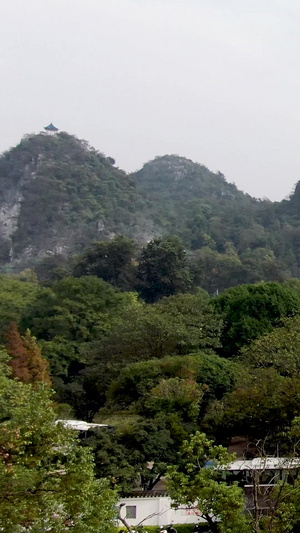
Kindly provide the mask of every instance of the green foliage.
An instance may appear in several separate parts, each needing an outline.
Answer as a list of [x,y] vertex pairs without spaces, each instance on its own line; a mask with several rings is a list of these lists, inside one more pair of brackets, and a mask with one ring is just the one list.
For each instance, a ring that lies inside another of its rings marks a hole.
[[85,531],[101,533],[114,530],[113,520],[115,496],[108,487],[105,481],[95,480],[94,467],[90,451],[79,446],[71,431],[60,425],[55,425],[55,415],[49,393],[44,386],[35,388],[7,378],[5,371],[0,376],[0,448],[1,452],[0,471],[0,528],[5,533],[17,532],[29,529],[35,532],[49,531],[60,532],[70,530],[80,533]]
[[[177,533],[192,533],[195,527],[194,524],[179,524],[177,525],[173,525],[177,531]],[[207,529],[207,524],[199,522],[197,525],[197,526],[200,530],[200,532],[202,528],[203,530]]]
[[101,359],[106,355],[122,361],[130,362],[157,357],[162,357],[168,354],[185,354],[200,348],[213,348],[219,346],[219,340],[221,329],[221,319],[215,315],[212,308],[208,303],[207,295],[200,293],[196,295],[178,295],[163,299],[155,305],[136,304],[128,307],[124,310],[123,315],[112,322],[110,331],[102,341],[95,345]]
[[11,322],[19,322],[23,313],[28,306],[33,303],[40,291],[38,284],[26,281],[21,281],[4,275],[0,275],[0,318],[1,322],[0,331],[0,342],[4,343],[7,331]]
[[186,252],[180,240],[175,237],[164,237],[166,238],[155,239],[147,244],[147,245],[142,251],[138,269],[138,283],[137,287],[142,298],[149,302],[153,302],[163,297],[186,292],[191,288],[192,284],[189,271],[187,267]]
[[226,485],[224,469],[234,458],[221,446],[214,446],[212,441],[208,439],[204,433],[198,433],[189,440],[183,443],[182,450],[179,458],[178,465],[169,467],[167,476],[168,488],[171,497],[177,504],[194,505],[200,510],[214,532],[219,533],[250,532],[250,527],[244,513],[245,505],[245,498],[242,489],[235,484],[231,485]]
[[178,378],[182,380],[187,380],[187,383],[194,381],[200,385],[204,386],[205,394],[205,398],[209,399],[214,398],[220,399],[224,394],[232,389],[235,379],[235,367],[234,363],[225,360],[213,354],[198,353],[194,355],[165,357],[159,360],[151,360],[128,365],[122,370],[118,379],[112,384],[110,393],[111,397],[119,406],[124,407],[132,405],[133,402],[139,402],[153,391],[163,380],[168,383],[175,383],[168,381]]
[[251,198],[244,195],[233,185],[227,183],[221,173],[215,174],[211,172],[204,166],[182,157],[173,155],[160,157],[145,164],[143,168],[135,175],[137,190],[143,194],[147,200],[144,210],[150,213],[162,234],[174,234],[182,236],[186,244],[194,249],[198,249],[205,244],[205,238],[208,234],[212,241],[219,243],[226,232],[226,241],[231,240],[227,234],[232,232],[232,225],[237,223],[237,214],[245,213],[254,202]]
[[194,282],[197,286],[201,286],[211,294],[222,291],[245,280],[245,269],[238,255],[230,243],[227,243],[227,253],[223,254],[211,249],[209,246],[205,246],[194,252],[191,262],[191,268],[194,278]]
[[275,368],[278,373],[283,376],[296,378],[300,377],[300,322],[300,317],[298,316],[283,320],[283,326],[272,330],[269,334],[262,336],[254,341],[250,346],[242,349],[241,354],[242,359],[256,368]]
[[224,327],[221,338],[222,346],[223,344],[222,353],[226,356],[232,356],[236,355],[241,347],[248,344],[261,335],[270,331],[273,327],[280,324],[283,318],[296,314],[300,312],[300,300],[299,293],[285,285],[273,282],[267,283],[260,283],[252,285],[243,285],[235,288],[229,289],[213,301],[213,307],[222,315],[224,322]]
[[240,358],[241,363],[234,389],[221,400],[211,405],[204,421],[204,427],[208,427],[220,439],[228,442],[231,436],[240,435],[247,435],[250,441],[264,441],[264,447],[269,455],[276,454],[278,449],[283,453],[289,453],[293,447],[285,439],[284,432],[299,412],[300,406],[299,344],[299,316],[283,319],[283,326],[277,328],[253,341],[249,347],[242,348]]
[[72,266],[73,260],[61,254],[54,254],[49,256],[45,256],[42,260],[35,264],[34,270],[37,276],[39,282],[43,285],[47,286],[51,286],[53,283],[71,275],[72,273]]
[[113,433],[99,434],[91,440],[95,451],[97,468],[102,475],[107,471],[111,480],[124,490],[128,490],[135,481],[140,481],[142,488],[152,488],[165,472],[168,464],[176,463],[178,449],[191,432],[196,430],[208,407],[213,400],[222,398],[226,392],[232,390],[235,380],[236,364],[212,354],[201,353],[191,356],[169,356],[164,358],[126,365],[112,382],[105,408],[101,409],[97,417],[98,421],[113,425],[117,430]]
[[[123,294],[102,280],[91,276],[87,276],[79,279],[69,277],[55,283],[51,289],[44,289],[30,307],[26,311],[23,322],[25,326],[30,327],[36,336],[40,339],[44,339],[43,347],[53,369],[54,375],[63,375],[72,359],[81,360],[80,349],[81,344],[88,342],[102,335],[109,327],[112,318],[116,313],[120,313],[135,300],[131,293]],[[61,350],[67,359],[58,355]],[[69,356],[66,355],[69,349]]]
[[248,435],[251,440],[265,439],[265,446],[269,454],[276,453],[276,448],[280,442],[280,449],[287,449],[283,437],[283,433],[298,413],[300,408],[299,340],[299,328],[300,320],[297,316],[292,318],[284,319],[282,327],[275,328],[269,333],[258,338],[248,347],[242,348],[240,359],[244,366],[242,367],[234,389],[222,401],[222,405],[216,402],[206,424],[217,425],[220,434],[226,426],[227,435]]
[[53,284],[51,288],[43,289],[31,306],[26,309],[22,324],[25,330],[28,326],[39,341],[44,356],[49,362],[54,385],[60,401],[71,404],[79,416],[90,419],[99,409],[102,398],[99,393],[95,392],[90,379],[89,384],[85,389],[85,378],[82,373],[91,357],[91,345],[95,340],[106,336],[110,329],[112,322],[122,315],[125,309],[136,304],[136,296],[131,293],[122,293],[101,279],[91,276],[86,276],[81,278],[66,278]]
[[163,412],[165,413],[180,412],[182,417],[186,420],[191,419],[197,419],[200,409],[203,396],[205,392],[205,388],[198,385],[195,379],[186,379],[177,377],[166,379],[162,379],[157,386],[153,388],[150,392],[147,404],[148,409],[153,412]]
[[84,253],[78,260],[74,268],[74,275],[79,277],[85,275],[90,275],[99,277],[115,286],[125,290],[132,290],[135,283],[136,271],[136,267],[133,260],[135,249],[135,245],[133,240],[119,236],[107,242],[97,242]]
[[88,445],[92,449],[95,460],[96,470],[98,476],[107,478],[110,482],[110,486],[126,492],[131,490],[139,480],[140,473],[140,469],[143,468],[141,454],[136,450],[129,451],[124,440],[114,433],[102,430],[96,431],[89,438],[84,441],[84,445]]
[[140,202],[135,190],[134,181],[122,171],[113,167],[108,159],[89,146],[87,142],[62,132],[54,136],[50,136],[43,134],[27,136],[21,143],[0,158],[0,195],[4,203],[17,202],[17,194],[22,195],[17,227],[12,236],[14,241],[10,243],[15,258],[24,258],[25,250],[33,263],[34,256],[44,255],[49,250],[53,252],[63,248],[64,253],[81,251],[86,244],[102,236],[106,238],[116,231],[130,233],[130,227],[134,225],[135,218],[134,211]]
[[[172,528],[173,526],[177,531],[177,533],[193,533],[195,526],[195,524],[172,524]],[[146,529],[148,533],[159,533],[160,531],[160,526],[149,526],[147,525],[145,529]],[[203,533],[207,533],[207,524],[203,522],[199,522],[196,527],[200,529],[200,531],[203,530]],[[124,531],[124,527],[122,527],[123,532]]]
[[[106,393],[110,383],[116,381],[125,364],[155,358],[161,358],[168,354],[185,354],[200,349],[209,349],[219,345],[221,322],[219,318],[214,315],[211,307],[208,302],[208,295],[200,291],[197,295],[179,295],[164,299],[154,305],[148,305],[138,302],[127,294],[126,305],[116,309],[107,316],[109,326],[102,333],[98,331],[92,339],[79,345],[81,361],[85,366],[77,372],[76,387],[73,379],[72,391],[68,390],[72,396],[72,400],[64,396],[63,402],[71,402],[73,406],[77,404],[76,411],[84,417],[82,409],[87,402],[95,407],[94,414],[106,401]],[[56,346],[61,352],[65,347],[61,344]],[[47,346],[43,346],[43,353],[46,354]]]
[[277,374],[273,368],[267,369],[260,368],[243,373],[234,390],[213,408],[210,416],[206,421],[207,426],[217,426],[215,433],[221,438],[237,435],[246,435],[251,440],[268,439],[265,444],[270,456],[276,452],[276,447],[280,439],[280,435],[284,429],[298,413],[300,408],[300,380],[291,380]]
[[[115,432],[104,433],[102,432],[87,440],[87,444],[92,447],[94,451],[97,471],[101,476],[106,475],[110,480],[112,485],[123,491],[131,490],[139,484],[142,490],[151,490],[165,472],[168,464],[175,462],[178,448],[182,440],[182,429],[180,432],[181,438],[178,434],[178,421],[176,416],[167,417],[163,416],[150,419],[138,417],[132,420],[122,412],[123,419],[120,424],[117,424]],[[183,432],[184,437],[188,436],[187,432]]]
[[180,343],[181,348],[177,348],[179,353],[187,353],[196,348],[215,348],[219,347],[221,331],[222,331],[222,322],[221,318],[209,304],[210,300],[207,293],[203,290],[199,290],[194,294],[181,294],[162,299],[156,306],[156,310],[160,312],[165,317],[172,317],[179,323],[174,327],[180,329],[181,322],[181,328],[186,328],[186,335],[182,335],[182,339]]
[[[105,468],[113,480],[124,490],[128,490],[134,480],[139,480],[142,488],[152,488],[164,474],[168,465],[177,463],[177,454],[183,440],[188,438],[189,434],[197,429],[211,401],[222,398],[226,392],[233,389],[235,378],[235,364],[215,355],[200,354],[191,356],[176,356],[128,365],[122,370],[119,378],[112,383],[107,407],[99,412],[98,419],[102,422],[112,424],[116,427],[116,433],[99,434],[93,440],[98,471],[103,474]],[[115,454],[110,453],[115,448]],[[148,462],[152,462],[151,468]]]
[[282,259],[276,258],[273,250],[269,247],[260,247],[253,250],[246,250],[240,257],[245,273],[244,279],[249,283],[253,283],[261,281],[274,281],[283,282],[289,275],[286,265]]

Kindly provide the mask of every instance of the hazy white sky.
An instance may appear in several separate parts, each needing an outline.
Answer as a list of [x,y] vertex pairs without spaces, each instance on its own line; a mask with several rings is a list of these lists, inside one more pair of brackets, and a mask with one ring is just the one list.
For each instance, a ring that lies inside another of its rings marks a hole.
[[17,143],[25,133],[38,132],[51,121],[59,128],[89,141],[96,148],[117,160],[117,165],[129,172],[140,168],[145,161],[166,153],[180,154],[204,164],[212,170],[220,170],[241,189],[254,196],[281,200],[289,193],[300,174],[300,0],[0,0],[0,64],[1,152]]

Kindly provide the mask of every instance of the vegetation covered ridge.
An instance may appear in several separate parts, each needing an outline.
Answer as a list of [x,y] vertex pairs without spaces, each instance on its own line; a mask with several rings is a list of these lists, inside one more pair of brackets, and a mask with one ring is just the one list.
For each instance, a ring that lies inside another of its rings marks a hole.
[[74,136],[62,132],[51,136],[44,134],[30,135],[23,138],[19,145],[3,154],[0,159],[0,261],[4,270],[14,269],[19,271],[28,266],[34,266],[45,257],[70,256],[82,252],[95,241],[107,241],[120,234],[134,239],[138,246],[153,239],[173,235],[181,239],[188,254],[198,262],[199,283],[212,293],[237,284],[264,280],[282,281],[290,277],[298,277],[300,268],[299,190],[298,184],[288,200],[277,202],[256,199],[238,190],[234,184],[228,183],[222,174],[209,171],[205,166],[176,155],[165,155],[148,162],[137,172],[129,175],[117,168],[113,159],[102,154]]

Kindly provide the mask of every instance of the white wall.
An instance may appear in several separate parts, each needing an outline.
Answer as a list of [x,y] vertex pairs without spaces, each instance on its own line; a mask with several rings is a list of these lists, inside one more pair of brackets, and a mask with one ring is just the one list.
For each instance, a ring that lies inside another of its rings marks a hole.
[[[149,525],[164,526],[170,524],[181,524],[185,523],[194,524],[205,521],[200,517],[200,512],[196,509],[192,509],[181,506],[179,509],[175,509],[171,508],[171,499],[166,496],[156,496],[154,497],[131,497],[120,500],[119,504],[125,504],[121,511],[121,516],[126,518],[126,506],[136,506],[136,518],[134,519],[127,518],[128,523],[132,526],[136,526],[142,522],[145,526]],[[122,527],[123,525],[120,521],[118,526]]]

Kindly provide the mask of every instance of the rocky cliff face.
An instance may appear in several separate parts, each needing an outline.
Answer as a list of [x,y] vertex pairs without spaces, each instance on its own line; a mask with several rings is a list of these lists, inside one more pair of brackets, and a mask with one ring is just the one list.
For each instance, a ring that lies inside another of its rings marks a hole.
[[25,137],[18,146],[7,152],[0,158],[0,264],[34,261],[48,254],[59,253],[73,253],[87,246],[91,241],[110,238],[116,233],[131,235],[137,234],[135,207],[138,203],[134,180],[112,165],[113,161],[89,147],[87,143],[65,133],[61,133],[55,136],[42,134]]

